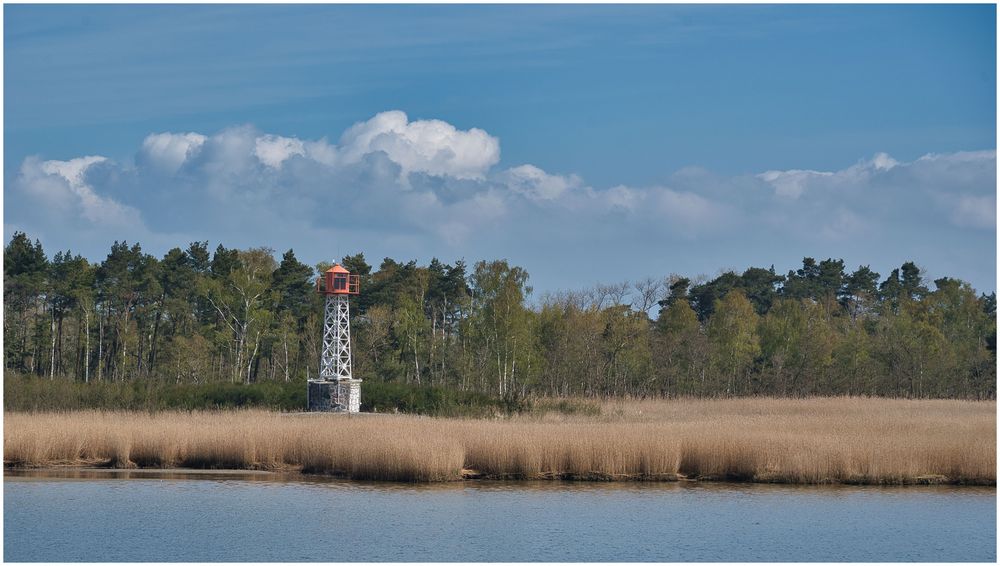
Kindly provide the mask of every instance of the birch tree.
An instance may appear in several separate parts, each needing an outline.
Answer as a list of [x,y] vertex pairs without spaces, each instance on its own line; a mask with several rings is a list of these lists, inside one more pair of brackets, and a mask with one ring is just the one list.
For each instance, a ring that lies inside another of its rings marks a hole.
[[502,396],[516,395],[517,380],[526,378],[534,351],[534,342],[531,330],[531,316],[525,305],[525,296],[531,292],[531,288],[527,286],[528,274],[523,268],[509,266],[505,260],[488,262],[481,261],[476,264],[471,282],[473,305],[471,327],[475,340],[495,379],[496,391]]
[[238,266],[223,277],[212,278],[206,281],[205,297],[216,311],[220,321],[229,332],[232,338],[231,380],[249,383],[252,379],[252,364],[258,352],[263,332],[267,328],[270,317],[268,307],[270,303],[271,275],[276,266],[271,250],[266,248],[257,248],[238,252]]

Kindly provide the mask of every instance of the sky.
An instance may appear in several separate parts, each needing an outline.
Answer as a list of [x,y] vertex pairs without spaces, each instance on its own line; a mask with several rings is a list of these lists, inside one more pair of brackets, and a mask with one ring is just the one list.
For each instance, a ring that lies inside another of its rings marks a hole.
[[866,264],[884,276],[905,261],[916,261],[929,281],[945,275],[965,279],[981,292],[996,290],[996,7],[992,5],[546,6],[4,5],[4,231],[40,239],[49,255],[66,248],[101,262],[116,239],[137,242],[154,255],[204,239],[212,246],[294,249],[299,260],[312,264],[360,252],[376,267],[384,256],[404,261],[505,259],[528,270],[536,294],[672,274],[711,277],[723,270],[772,265],[781,273],[799,267],[804,256],[843,258],[849,271]]

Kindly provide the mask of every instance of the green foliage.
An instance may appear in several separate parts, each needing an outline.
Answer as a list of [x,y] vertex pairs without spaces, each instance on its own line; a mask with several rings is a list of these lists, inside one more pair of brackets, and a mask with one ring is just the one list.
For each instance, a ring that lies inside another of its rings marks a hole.
[[762,360],[772,373],[779,395],[831,394],[829,385],[816,377],[825,375],[832,362],[832,352],[834,343],[825,309],[817,303],[801,300],[785,299],[778,302],[760,323]]
[[758,317],[751,304],[741,290],[737,289],[728,293],[722,300],[717,302],[714,314],[707,327],[707,335],[713,347],[712,365],[717,369],[720,379],[719,387],[724,389],[726,396],[741,392],[749,395],[753,390],[750,382],[752,363],[761,350],[757,332]]
[[739,287],[744,293],[753,306],[758,315],[762,315],[768,312],[771,308],[778,295],[776,286],[784,281],[783,277],[776,274],[772,265],[771,269],[749,268],[741,275]]
[[883,310],[895,312],[898,310],[899,304],[903,293],[902,286],[899,275],[899,269],[893,269],[889,276],[879,285],[879,297],[882,304]]
[[653,353],[656,371],[655,376],[658,382],[658,393],[665,395],[701,395],[710,394],[715,388],[706,382],[706,372],[709,361],[708,357],[709,347],[708,340],[698,321],[697,316],[686,300],[679,299],[666,309],[657,321]]
[[363,383],[362,410],[368,412],[393,412],[454,417],[479,417],[522,412],[528,409],[528,405],[523,401],[498,398],[483,393],[433,386],[419,386],[412,384],[379,382],[375,381]]
[[[365,381],[365,407],[436,414],[490,414],[528,410],[537,397],[815,395],[816,394],[994,398],[996,394],[996,293],[978,295],[968,284],[945,276],[927,287],[919,267],[910,261],[892,270],[882,283],[869,265],[845,273],[843,260],[803,258],[802,267],[779,276],[773,267],[729,271],[691,285],[691,279],[674,275],[667,280],[598,285],[594,289],[543,296],[536,307],[529,305],[528,271],[504,261],[477,261],[469,274],[463,260],[450,265],[434,258],[426,266],[385,258],[376,270],[358,253],[341,262],[363,279],[361,295],[351,298],[354,374]],[[51,406],[159,407],[274,406],[291,410],[301,406],[305,379],[315,376],[321,351],[322,299],[314,290],[315,271],[287,250],[277,262],[270,248],[239,250],[218,246],[210,253],[207,241],[171,249],[160,259],[144,253],[139,245],[116,241],[101,263],[91,264],[86,258],[59,250],[50,261],[39,243],[17,231],[4,249],[4,371],[46,379],[25,382],[11,393],[16,406],[36,406],[50,401],[18,396],[22,390],[51,399]],[[650,320],[648,311],[659,303],[658,320]]]
[[15,368],[22,371],[34,371],[42,368],[38,358],[40,322],[39,317],[33,316],[43,296],[47,278],[48,262],[41,244],[36,240],[33,245],[23,232],[15,232],[10,242],[4,249],[4,333],[4,348],[5,366]]
[[900,280],[902,291],[909,300],[919,299],[928,293],[928,288],[924,286],[920,270],[913,262],[905,262],[900,269]]
[[313,270],[296,259],[294,251],[290,249],[283,256],[279,265],[271,274],[271,289],[276,302],[275,311],[279,314],[290,313],[296,321],[305,321],[313,305],[313,297],[315,293],[313,283]]
[[[762,315],[768,311],[779,294],[778,285],[786,281],[785,277],[776,274],[772,265],[770,269],[751,267],[739,275],[734,272],[727,272],[706,283],[692,287],[688,296],[691,305],[698,315],[699,320],[707,321],[714,312],[716,304],[732,290],[739,289],[753,306],[758,315]],[[791,271],[785,289],[789,289],[797,283]],[[672,287],[671,296],[674,294]]]
[[481,261],[476,264],[471,280],[473,313],[468,322],[470,340],[479,353],[478,358],[484,361],[480,375],[482,382],[493,381],[500,396],[515,397],[531,379],[532,356],[535,351],[535,341],[531,327],[533,318],[525,305],[525,296],[531,292],[531,288],[527,286],[528,274],[523,268],[509,266],[505,260],[489,262]]
[[838,295],[842,290],[844,279],[844,260],[834,260],[829,258],[818,263],[812,257],[805,257],[803,261],[803,267],[796,271],[790,271],[786,277],[782,290],[782,295],[787,298],[800,299],[811,299],[821,301],[829,301]]
[[239,249],[226,249],[221,243],[213,255],[210,265],[211,274],[215,277],[219,278],[228,276],[233,271],[240,267]]
[[305,384],[301,382],[269,382],[246,385],[221,382],[194,384],[188,383],[180,384],[154,380],[139,380],[124,382],[100,382],[90,383],[57,381],[36,377],[7,374],[4,379],[4,409],[8,411],[54,411],[92,409],[149,411],[175,409],[185,410],[247,408],[253,407],[289,411],[303,410],[305,406]]
[[5,248],[4,253],[4,276],[9,277],[15,277],[27,275],[43,276],[47,266],[48,262],[41,244],[37,239],[33,244],[23,232],[14,232],[11,240]]
[[599,392],[605,395],[614,395],[620,392],[646,390],[653,377],[651,365],[650,325],[644,313],[634,312],[626,305],[618,305],[602,310],[601,317],[604,327],[600,337],[602,360],[603,382]]
[[871,309],[878,297],[878,284],[879,273],[872,271],[868,265],[862,266],[845,278],[844,284],[839,293],[841,304],[854,319]]
[[738,287],[740,283],[740,276],[733,272],[727,272],[706,283],[693,286],[690,290],[688,295],[691,306],[698,315],[699,320],[706,321],[711,317],[719,300],[726,296],[730,291]]

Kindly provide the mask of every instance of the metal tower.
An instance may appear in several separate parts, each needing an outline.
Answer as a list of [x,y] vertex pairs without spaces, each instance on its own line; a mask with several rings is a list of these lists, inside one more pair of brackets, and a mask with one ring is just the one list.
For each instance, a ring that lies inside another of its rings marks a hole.
[[328,380],[351,379],[350,319],[348,295],[339,294],[326,296],[325,305],[323,347],[320,370],[320,378]]
[[310,411],[358,412],[360,408],[360,381],[352,378],[349,296],[359,294],[359,277],[351,274],[338,263],[317,280],[317,292],[325,296],[323,344],[320,366],[319,379],[308,381],[308,407]]

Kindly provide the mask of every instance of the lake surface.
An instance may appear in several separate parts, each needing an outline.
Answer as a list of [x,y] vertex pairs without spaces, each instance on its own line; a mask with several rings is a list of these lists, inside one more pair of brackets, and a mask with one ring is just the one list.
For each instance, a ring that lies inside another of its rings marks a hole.
[[464,482],[429,485],[365,483],[287,475],[243,473],[91,472],[87,471],[4,472],[4,561],[327,561],[659,561],[996,561],[996,489],[971,487],[911,487],[795,486],[689,483]]

